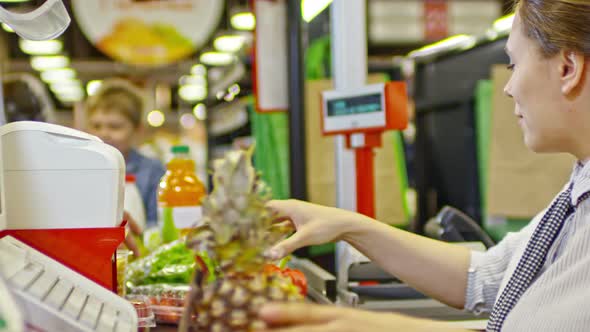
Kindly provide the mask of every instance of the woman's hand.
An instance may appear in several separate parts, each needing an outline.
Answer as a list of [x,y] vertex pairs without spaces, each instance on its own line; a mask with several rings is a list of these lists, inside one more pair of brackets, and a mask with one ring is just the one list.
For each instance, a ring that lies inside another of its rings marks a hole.
[[292,199],[291,200],[273,201],[269,202],[267,206],[281,217],[277,222],[288,220],[292,223],[297,231],[292,236],[282,241],[269,251],[268,255],[270,259],[279,259],[302,247],[341,240],[355,223],[369,218],[353,212],[341,209],[326,207]]
[[439,322],[418,319],[391,313],[377,313],[339,307],[302,303],[297,304],[271,304],[263,307],[258,315],[267,325],[266,332],[381,332],[402,331],[407,332],[430,331],[450,331],[455,330]]

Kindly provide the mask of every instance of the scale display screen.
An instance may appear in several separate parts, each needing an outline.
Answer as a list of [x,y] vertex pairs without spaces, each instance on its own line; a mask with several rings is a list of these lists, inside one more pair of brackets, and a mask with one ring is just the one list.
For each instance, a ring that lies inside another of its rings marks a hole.
[[407,95],[405,83],[401,82],[386,82],[339,90],[327,90],[321,92],[321,127],[323,135],[334,135],[358,133],[381,132],[387,130],[401,130],[406,128],[407,122]]
[[382,112],[382,94],[376,93],[372,94],[358,96],[338,99],[329,100],[327,103],[327,115],[331,117],[334,116],[344,116],[378,112]]

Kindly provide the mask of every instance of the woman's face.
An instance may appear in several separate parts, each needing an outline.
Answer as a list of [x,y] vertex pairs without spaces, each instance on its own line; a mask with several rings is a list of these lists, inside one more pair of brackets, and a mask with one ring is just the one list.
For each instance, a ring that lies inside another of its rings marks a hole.
[[108,111],[97,109],[90,114],[88,121],[88,132],[98,137],[106,143],[115,147],[125,156],[126,156],[132,146],[132,140],[136,130],[132,123],[129,119],[119,112],[113,111]]
[[510,58],[512,75],[504,90],[506,94],[515,100],[515,115],[524,135],[524,140],[527,147],[536,152],[564,152],[564,144],[567,144],[568,128],[562,112],[564,106],[561,88],[559,56],[549,57],[544,57],[536,41],[526,36],[520,18],[516,15],[511,33],[507,43],[506,50]]

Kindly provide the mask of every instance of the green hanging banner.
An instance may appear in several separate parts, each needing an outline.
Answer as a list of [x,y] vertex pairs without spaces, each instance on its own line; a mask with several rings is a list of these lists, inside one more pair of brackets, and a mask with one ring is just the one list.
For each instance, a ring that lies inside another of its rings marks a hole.
[[254,155],[254,160],[256,167],[262,174],[263,179],[272,189],[274,199],[286,199],[290,197],[289,176],[289,159],[288,114],[285,112],[259,113],[255,111],[254,100],[252,99],[249,103],[248,108],[252,126],[252,134],[256,143],[256,147]]

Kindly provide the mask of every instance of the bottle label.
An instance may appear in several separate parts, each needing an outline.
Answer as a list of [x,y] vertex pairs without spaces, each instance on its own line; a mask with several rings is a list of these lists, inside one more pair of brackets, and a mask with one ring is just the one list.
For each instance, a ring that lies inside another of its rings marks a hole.
[[[201,225],[202,215],[202,206],[187,206],[185,207],[172,207],[172,217],[175,225],[177,229],[183,229],[190,228]],[[160,223],[163,219],[163,207],[158,208]]]

